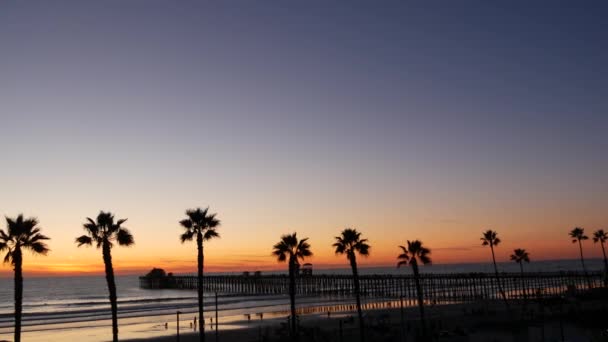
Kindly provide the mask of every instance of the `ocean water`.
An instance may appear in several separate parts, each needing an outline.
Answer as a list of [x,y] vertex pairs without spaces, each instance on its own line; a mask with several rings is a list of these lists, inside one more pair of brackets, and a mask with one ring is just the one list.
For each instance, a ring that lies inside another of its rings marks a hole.
[[[42,277],[28,278],[26,273],[24,283],[24,338],[30,332],[70,328],[69,324],[74,324],[80,329],[85,329],[89,325],[96,325],[110,319],[107,289],[104,276],[68,277]],[[140,319],[136,322],[161,323],[178,310],[193,317],[197,310],[196,292],[191,290],[148,290],[139,288],[138,275],[117,276],[119,319]],[[289,302],[287,296],[281,295],[275,296],[219,296],[218,301],[219,317],[242,317],[246,314],[266,313],[287,310]],[[10,338],[13,322],[13,278],[0,278],[0,339]],[[422,267],[422,272],[431,273],[451,273],[494,272],[491,263],[456,264],[436,265]],[[539,261],[525,265],[527,272],[539,272],[581,271],[580,260],[560,260],[558,261]],[[383,267],[361,268],[360,274],[411,274],[410,268]],[[326,305],[337,299],[306,297],[298,299],[298,305],[303,306]],[[350,274],[351,270],[347,268],[335,269],[315,270],[315,274]],[[500,272],[519,272],[519,266],[514,263],[499,263]],[[603,266],[602,259],[591,259],[586,261],[588,270],[601,270]],[[208,296],[205,301],[206,311],[214,311],[214,298]]]

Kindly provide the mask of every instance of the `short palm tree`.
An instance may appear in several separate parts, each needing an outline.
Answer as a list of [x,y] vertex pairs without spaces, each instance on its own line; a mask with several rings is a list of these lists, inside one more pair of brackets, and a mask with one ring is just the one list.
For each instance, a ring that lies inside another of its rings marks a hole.
[[426,265],[432,263],[430,256],[431,252],[429,248],[424,247],[421,241],[417,240],[411,241],[407,240],[407,247],[403,246],[399,246],[403,253],[397,257],[399,261],[396,267],[400,267],[406,265],[410,265],[413,271],[417,293],[421,320],[424,336],[427,337],[424,310],[424,297],[422,288],[420,282],[419,263]]
[[350,264],[353,274],[353,279],[356,299],[356,303],[360,326],[360,340],[364,342],[365,336],[364,329],[364,325],[361,306],[360,293],[360,288],[356,258],[356,254],[366,257],[369,256],[369,251],[370,247],[367,239],[361,239],[361,233],[355,229],[347,228],[342,231],[340,236],[335,237],[336,242],[333,245],[336,254],[345,254]]
[[308,242],[308,238],[298,240],[296,233],[292,234],[283,235],[280,241],[274,245],[272,254],[277,257],[278,262],[288,262],[289,280],[289,291],[291,310],[291,320],[290,318],[291,327],[290,331],[293,338],[297,338],[296,310],[295,303],[296,283],[295,279],[299,263],[299,260],[303,260],[307,257],[313,256]]
[[510,257],[511,260],[519,264],[522,284],[524,297],[526,297],[526,293],[524,283],[524,273],[523,264],[524,262],[528,263],[530,262],[529,253],[524,249],[515,249],[513,253]]
[[525,249],[515,249],[513,253],[510,257],[511,260],[519,264],[520,268],[520,272],[523,277],[523,262],[530,263],[529,254]]
[[602,229],[595,231],[593,235],[593,239],[594,243],[600,243],[600,244],[602,251],[605,269],[605,277],[604,275],[605,286],[608,286],[608,260],[606,255],[605,246],[604,246],[607,240],[608,242],[608,233],[606,232]]
[[481,240],[483,246],[490,246],[495,274],[498,289],[504,301],[507,308],[509,307],[505,292],[503,291],[501,282],[499,276],[495,255],[494,247],[500,244],[501,240],[497,237],[497,232],[492,230],[488,230],[484,232],[483,231]]
[[203,242],[215,238],[219,238],[219,234],[215,229],[220,226],[220,222],[216,217],[216,213],[212,214],[208,213],[208,208],[203,209],[199,208],[195,209],[190,209],[186,211],[187,218],[180,221],[180,225],[186,230],[180,237],[181,242],[192,241],[196,236],[197,248],[197,271],[198,283],[197,287],[198,293],[199,325],[199,338],[201,342],[205,341],[204,320],[203,300],[204,250]]
[[0,229],[0,252],[8,251],[4,258],[4,263],[12,263],[14,270],[14,315],[15,319],[14,336],[14,342],[21,342],[22,301],[23,299],[23,277],[22,272],[23,254],[23,250],[28,250],[35,254],[46,255],[49,250],[45,242],[49,238],[41,234],[37,219],[33,218],[25,219],[20,214],[16,219],[6,218],[7,227],[7,231]]
[[572,243],[576,243],[578,242],[581,261],[582,266],[584,274],[587,279],[589,287],[590,289],[592,286],[591,281],[588,275],[585,263],[582,246],[582,241],[587,240],[588,240],[588,236],[586,236],[584,232],[584,228],[578,227],[574,227],[569,233],[570,238],[571,236],[572,242]]
[[87,221],[83,225],[86,234],[76,238],[76,242],[79,247],[85,245],[90,246],[94,244],[98,248],[102,248],[102,255],[105,268],[106,281],[108,287],[112,316],[112,334],[114,342],[118,341],[117,301],[116,285],[112,260],[111,251],[115,243],[121,246],[132,246],[134,243],[134,238],[128,229],[122,226],[128,219],[120,219],[115,221],[113,213],[101,211],[95,220],[87,217]]

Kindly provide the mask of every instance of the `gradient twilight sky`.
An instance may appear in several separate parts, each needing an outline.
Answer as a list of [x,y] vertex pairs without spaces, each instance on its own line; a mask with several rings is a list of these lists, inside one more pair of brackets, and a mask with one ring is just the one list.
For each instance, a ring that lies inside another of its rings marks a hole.
[[[210,270],[253,270],[279,267],[269,253],[282,233],[294,232],[310,237],[316,265],[345,265],[344,257],[335,257],[330,247],[333,238],[346,225],[360,229],[373,245],[372,254],[363,264],[394,264],[398,244],[418,237],[432,248],[435,263],[486,261],[490,252],[480,247],[481,230],[495,228],[503,240],[497,256],[506,261],[513,247],[527,248],[534,259],[575,258],[578,251],[566,234],[576,224],[591,230],[608,227],[608,6],[605,1],[492,2],[488,1],[303,1],[74,1],[0,1],[0,215],[38,216],[45,233],[51,237],[49,257],[25,257],[28,273],[101,272],[101,251],[76,247],[72,240],[83,233],[81,222],[103,209],[127,218],[137,246],[113,250],[117,271],[136,272],[156,266],[179,272],[195,270],[195,244],[180,245],[178,223],[187,208],[209,205],[222,221],[221,239],[206,244],[206,264]],[[587,242],[586,255],[599,257],[599,247]],[[5,264],[0,270],[4,275],[11,269]]]

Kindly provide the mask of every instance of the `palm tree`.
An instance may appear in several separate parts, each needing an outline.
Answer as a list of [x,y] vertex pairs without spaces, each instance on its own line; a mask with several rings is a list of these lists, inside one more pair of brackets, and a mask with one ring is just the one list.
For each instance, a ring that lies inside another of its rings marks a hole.
[[525,249],[515,249],[513,253],[510,257],[511,260],[519,264],[520,268],[520,272],[523,277],[523,262],[530,263],[529,254]]
[[599,242],[602,249],[604,263],[605,269],[605,273],[604,278],[605,286],[608,286],[608,260],[607,258],[604,244],[608,241],[608,233],[606,232],[602,229],[596,231],[593,235],[593,239],[594,243],[598,243]]
[[336,241],[333,245],[336,254],[346,254],[352,270],[358,315],[360,326],[360,340],[364,341],[365,337],[364,330],[364,325],[361,307],[360,294],[360,289],[357,265],[356,256],[357,253],[362,256],[366,257],[369,256],[369,251],[370,247],[367,239],[361,239],[361,233],[355,229],[347,228],[341,232],[341,236],[334,237]]
[[510,257],[511,260],[519,264],[520,268],[521,278],[523,290],[523,293],[525,298],[527,297],[525,289],[524,280],[524,275],[523,262],[530,263],[529,254],[525,249],[515,249],[513,253]]
[[215,238],[219,238],[219,234],[215,229],[220,225],[220,221],[216,218],[216,214],[207,213],[209,208],[202,209],[199,208],[195,209],[190,209],[186,211],[187,218],[180,221],[180,224],[186,231],[180,236],[181,242],[192,241],[196,236],[197,248],[197,270],[198,282],[197,286],[198,294],[199,320],[199,337],[201,342],[205,342],[204,323],[203,298],[204,253],[203,247],[203,242]]
[[576,227],[569,232],[569,235],[572,239],[572,243],[576,243],[578,242],[580,254],[581,262],[585,276],[587,279],[589,287],[589,288],[593,287],[590,279],[588,276],[587,270],[585,265],[582,246],[582,241],[588,239],[588,235],[587,237],[584,232],[584,228]]
[[113,341],[118,342],[117,301],[116,286],[112,261],[111,251],[115,242],[120,246],[131,246],[135,243],[133,236],[128,229],[122,226],[128,219],[120,219],[115,221],[113,213],[100,211],[95,221],[87,216],[86,221],[83,225],[86,234],[76,238],[76,242],[79,248],[84,245],[90,246],[95,244],[97,248],[101,248],[105,270],[106,280],[108,288],[112,314],[112,327]]
[[491,251],[492,255],[493,263],[497,285],[500,293],[504,301],[507,308],[509,308],[509,306],[505,293],[502,288],[502,285],[500,280],[495,256],[494,247],[500,244],[501,240],[497,237],[497,232],[492,230],[488,230],[484,232],[483,231],[481,240],[483,246],[490,246]]
[[308,238],[298,240],[296,233],[283,235],[280,241],[274,245],[272,254],[277,257],[278,262],[283,262],[288,261],[289,279],[289,292],[291,308],[291,334],[293,338],[297,339],[296,311],[295,302],[296,284],[295,280],[299,262],[299,260],[303,260],[307,257],[313,256],[308,241],[307,243]]
[[424,311],[424,297],[422,288],[420,282],[420,276],[418,264],[421,263],[425,265],[432,263],[430,256],[431,252],[429,248],[424,247],[420,240],[408,241],[407,242],[407,247],[403,246],[399,246],[403,253],[396,257],[399,261],[396,267],[400,267],[404,265],[410,265],[413,270],[417,293],[422,327],[424,336],[427,337]]
[[50,240],[44,235],[40,234],[40,229],[36,218],[24,219],[22,213],[15,219],[11,219],[6,216],[7,231],[0,229],[0,252],[8,251],[4,258],[4,263],[12,263],[14,270],[14,306],[15,310],[14,315],[15,319],[14,338],[14,342],[21,342],[21,337],[22,304],[23,296],[23,278],[22,274],[23,250],[29,250],[34,254],[46,255],[49,250],[44,240]]

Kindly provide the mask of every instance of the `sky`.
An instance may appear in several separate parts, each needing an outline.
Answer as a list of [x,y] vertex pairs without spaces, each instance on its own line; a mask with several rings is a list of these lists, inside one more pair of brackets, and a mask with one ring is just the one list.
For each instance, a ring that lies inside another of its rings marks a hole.
[[[118,273],[142,273],[154,266],[178,273],[195,271],[196,245],[179,243],[180,221],[188,208],[209,206],[221,221],[220,238],[205,244],[206,268],[211,271],[248,271],[284,268],[269,255],[282,234],[293,232],[310,239],[315,267],[347,266],[345,259],[332,252],[333,237],[346,227],[358,228],[372,245],[370,257],[360,261],[364,266],[396,264],[397,246],[418,238],[432,249],[434,263],[483,262],[491,255],[478,241],[483,230],[495,229],[503,241],[497,251],[498,261],[506,261],[514,248],[527,248],[533,260],[576,258],[579,252],[566,233],[577,225],[589,231],[608,227],[608,84],[608,7],[604,1],[572,2],[404,1],[143,1],[1,1],[0,11],[0,216],[37,216],[52,250],[47,257],[26,255],[24,268],[30,274],[96,274],[104,271],[99,249],[75,247],[74,238],[84,233],[81,223],[105,209],[125,218],[137,245],[112,250]],[[600,257],[600,247],[587,241],[584,248],[587,257]],[[0,275],[10,275],[10,265],[2,265]]]

